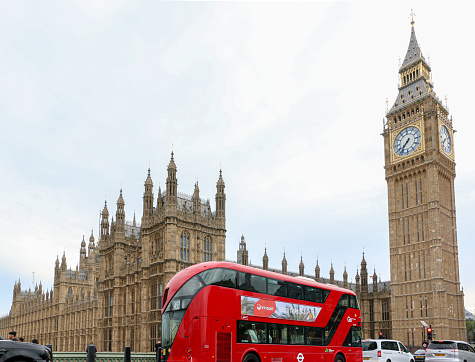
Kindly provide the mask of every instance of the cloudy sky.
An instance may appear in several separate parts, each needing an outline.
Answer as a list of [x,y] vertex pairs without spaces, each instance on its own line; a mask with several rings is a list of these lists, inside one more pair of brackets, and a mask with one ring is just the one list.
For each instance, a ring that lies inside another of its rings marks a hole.
[[55,1],[45,2],[1,1],[0,6],[0,243],[3,252],[0,267],[0,316],[9,312],[14,282],[20,278],[24,289],[42,281],[44,288],[52,288],[55,258],[66,252],[68,266],[76,268],[82,236],[97,235],[100,210],[106,197],[112,214],[122,185],[127,219],[141,218],[143,186],[150,163],[155,196],[160,183],[164,189],[167,167],[173,146],[180,192],[191,194],[197,178],[202,196],[214,202],[220,164],[226,185],[227,203],[226,259],[234,260],[242,232],[246,238],[251,262],[260,265],[266,244],[271,267],[280,268],[284,247],[290,270],[297,270],[302,254],[306,273],[312,273],[318,257],[323,276],[328,276],[332,261],[338,280],[346,267],[353,281],[364,251],[371,272],[374,267],[383,280],[389,280],[389,259],[386,182],[384,178],[382,128],[387,98],[390,106],[396,98],[399,62],[405,55],[410,35],[410,12],[414,6],[416,37],[432,68],[437,96],[447,100],[456,131],[454,146],[457,160],[456,197],[461,284],[465,292],[465,306],[473,312],[475,305],[474,221],[475,173],[471,135],[475,134],[473,118],[474,50],[471,40],[475,32],[472,14],[464,3],[432,2],[251,2]]

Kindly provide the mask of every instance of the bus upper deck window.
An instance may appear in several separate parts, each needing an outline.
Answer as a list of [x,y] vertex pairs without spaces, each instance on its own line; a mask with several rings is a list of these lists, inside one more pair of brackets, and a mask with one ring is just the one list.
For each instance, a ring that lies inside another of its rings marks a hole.
[[303,286],[301,285],[290,283],[288,283],[288,297],[290,298],[303,300]]
[[357,309],[358,307],[357,299],[356,296],[353,295],[349,295],[349,307],[352,308],[353,308]]
[[338,303],[338,306],[344,307],[348,307],[348,299],[349,295],[345,294],[343,294],[340,299]]
[[201,278],[202,278],[206,285],[216,285],[234,288],[236,287],[236,279],[237,271],[229,269],[221,268],[212,268],[200,273]]
[[284,297],[287,297],[287,287],[286,282],[274,279],[268,278],[267,294]]
[[248,273],[239,272],[239,279],[238,283],[239,289],[260,293],[266,293],[266,279],[265,277]]

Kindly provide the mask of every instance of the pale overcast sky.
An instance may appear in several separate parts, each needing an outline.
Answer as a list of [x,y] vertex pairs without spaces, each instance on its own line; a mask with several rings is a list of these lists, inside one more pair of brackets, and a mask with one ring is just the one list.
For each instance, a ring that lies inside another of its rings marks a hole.
[[251,263],[261,265],[266,244],[271,267],[280,268],[284,247],[290,270],[297,271],[302,254],[306,273],[313,274],[317,258],[323,275],[327,277],[332,261],[338,279],[342,279],[345,264],[352,282],[364,251],[371,273],[374,267],[383,280],[389,280],[389,259],[386,182],[384,177],[383,140],[382,133],[387,99],[392,106],[397,94],[399,59],[405,56],[410,36],[410,7],[414,7],[416,35],[423,54],[431,64],[435,91],[442,100],[446,97],[456,132],[454,143],[457,177],[455,183],[461,284],[465,292],[465,307],[473,312],[475,307],[474,218],[475,182],[473,102],[474,5],[462,2],[248,2],[64,1],[1,1],[0,6],[0,152],[0,242],[3,250],[0,268],[0,316],[9,312],[14,282],[20,278],[24,289],[42,281],[44,289],[52,288],[55,258],[66,252],[68,267],[76,268],[82,236],[98,235],[99,214],[106,196],[112,215],[122,185],[127,219],[132,220],[135,210],[139,222],[142,214],[142,199],[149,162],[156,196],[160,183],[163,190],[173,144],[180,192],[191,194],[198,178],[202,198],[210,198],[213,209],[220,164],[226,185],[227,203],[226,259],[234,260],[242,232],[246,238]]

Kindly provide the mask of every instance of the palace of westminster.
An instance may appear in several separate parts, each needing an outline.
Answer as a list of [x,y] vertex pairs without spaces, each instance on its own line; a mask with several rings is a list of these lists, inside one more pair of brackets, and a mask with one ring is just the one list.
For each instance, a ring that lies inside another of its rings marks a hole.
[[[115,217],[110,217],[107,202],[102,210],[100,230],[97,243],[92,233],[87,244],[83,237],[80,248],[79,264],[75,270],[68,269],[65,255],[55,263],[53,289],[44,291],[41,284],[33,290],[23,291],[20,281],[14,284],[11,312],[0,320],[0,334],[7,335],[9,330],[14,330],[27,341],[36,338],[43,344],[52,344],[55,351],[83,351],[89,340],[94,340],[100,351],[121,351],[128,345],[135,351],[153,351],[156,342],[160,340],[161,298],[167,282],[179,271],[194,263],[225,260],[226,223],[225,210],[226,203],[225,184],[220,169],[216,188],[214,213],[209,202],[201,199],[197,182],[192,196],[177,192],[177,170],[172,151],[164,193],[159,189],[155,200],[150,170],[144,184],[142,224],[126,221],[121,189],[116,206]],[[430,66],[421,53],[412,23],[409,47],[399,71],[400,80],[397,99],[387,113],[382,134],[384,139],[385,171],[388,193],[390,281],[380,282],[376,274],[369,276],[364,255],[354,283],[349,283],[346,267],[341,280],[337,280],[332,266],[328,279],[321,276],[318,261],[313,275],[305,275],[302,259],[297,273],[288,272],[285,251],[281,269],[268,269],[269,261],[265,250],[261,268],[281,273],[311,277],[318,281],[353,289],[357,294],[361,309],[363,338],[375,338],[381,331],[384,337],[402,340],[407,346],[420,346],[425,338],[423,321],[434,328],[438,338],[466,339],[463,293],[460,288],[454,189],[455,168],[452,118],[434,92]],[[248,265],[248,249],[243,235],[237,251],[237,262]]]

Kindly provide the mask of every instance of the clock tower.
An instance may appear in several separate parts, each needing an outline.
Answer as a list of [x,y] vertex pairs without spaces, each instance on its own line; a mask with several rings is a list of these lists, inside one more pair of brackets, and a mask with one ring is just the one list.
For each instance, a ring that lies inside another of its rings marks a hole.
[[411,346],[420,346],[426,338],[424,324],[431,325],[437,339],[466,339],[463,293],[460,288],[454,188],[455,170],[454,147],[454,132],[452,120],[447,109],[435,94],[431,78],[431,69],[422,54],[416,39],[413,20],[409,45],[404,61],[399,70],[399,90],[397,98],[386,116],[383,133],[385,158],[385,174],[388,190],[388,207],[391,281],[392,338],[400,340]]

